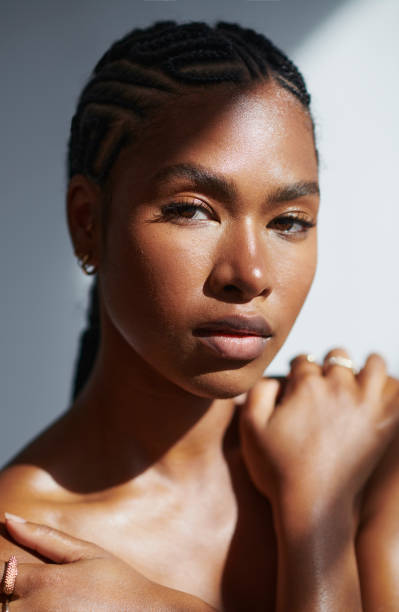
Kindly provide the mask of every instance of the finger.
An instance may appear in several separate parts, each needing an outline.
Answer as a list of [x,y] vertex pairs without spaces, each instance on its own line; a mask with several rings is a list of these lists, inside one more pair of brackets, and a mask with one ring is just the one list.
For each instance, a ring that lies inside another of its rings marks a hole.
[[104,550],[92,543],[75,538],[65,533],[47,526],[30,522],[24,522],[13,520],[6,513],[5,518],[5,523],[8,531],[15,541],[21,545],[31,549],[37,552],[41,555],[57,563],[68,563],[77,561],[83,559],[89,559],[101,556],[108,556]]
[[7,562],[4,565],[4,570],[2,575],[1,584],[1,592],[7,596],[13,593],[16,578],[18,571],[17,566],[18,564],[15,555],[11,555]]
[[394,401],[398,402],[399,396],[399,381],[396,379],[388,376],[383,390],[383,397],[387,404]]
[[[17,563],[17,574],[15,580],[14,587],[11,594],[7,595],[9,599],[20,598],[25,598],[29,593],[37,588],[39,583],[43,580],[44,573],[48,567],[56,567],[56,566],[22,563]],[[8,563],[2,563],[4,571]],[[0,602],[2,601],[1,597],[6,600],[6,597],[0,595]],[[15,608],[14,600],[12,610],[16,609]]]
[[387,369],[385,361],[379,354],[373,353],[368,356],[364,365],[357,376],[357,381],[369,397],[374,399],[379,398],[382,396],[386,386],[387,380]]
[[262,429],[266,424],[272,414],[275,407],[280,388],[280,382],[275,379],[262,378],[247,394],[247,398],[241,409],[241,420],[251,425],[256,429]]
[[[352,363],[348,352],[342,348],[334,348],[327,353],[323,362],[323,374],[327,377],[335,380],[352,384],[356,381],[353,370],[350,366]],[[338,357],[348,362],[348,367],[344,366],[345,361],[341,364],[331,362],[330,359]]]
[[234,405],[238,406],[242,406],[246,401],[247,397],[247,393],[243,393],[239,395],[234,397],[233,399],[234,403]]
[[322,372],[321,367],[317,362],[315,356],[311,354],[300,354],[291,360],[290,365],[290,371],[287,379],[286,388],[287,393],[291,391],[305,376],[320,376]]
[[315,356],[312,354],[307,354],[303,353],[305,354],[300,354],[293,358],[290,363],[290,371],[289,376],[292,377],[301,376],[311,374],[320,374],[321,370],[320,366],[317,362]]

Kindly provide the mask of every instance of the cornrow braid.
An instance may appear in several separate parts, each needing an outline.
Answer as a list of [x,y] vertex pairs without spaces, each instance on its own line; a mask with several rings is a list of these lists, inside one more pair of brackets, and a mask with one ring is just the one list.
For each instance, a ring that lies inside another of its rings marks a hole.
[[229,32],[231,36],[237,37],[240,40],[244,40],[255,52],[260,65],[267,71],[261,73],[266,75],[269,68],[275,79],[284,87],[294,94],[306,108],[310,108],[311,97],[307,90],[305,82],[301,73],[291,60],[267,38],[251,29],[245,29],[235,24],[220,22],[216,25]]
[[180,25],[173,21],[158,22],[146,29],[136,29],[114,43],[98,62],[91,77],[82,92],[71,127],[68,157],[68,178],[77,173],[82,173],[101,183],[105,181],[112,166],[122,148],[128,146],[137,134],[140,126],[148,120],[160,106],[173,96],[183,93],[193,86],[208,86],[228,82],[240,84],[261,79],[273,78],[297,97],[307,109],[310,104],[310,98],[301,74],[296,67],[270,40],[250,29],[220,21],[213,27],[201,22],[194,22]]
[[90,305],[88,315],[87,327],[81,335],[80,339],[79,354],[76,364],[72,387],[72,396],[75,398],[87,380],[90,374],[98,351],[100,340],[100,324],[98,290],[97,281],[95,280],[90,289]]
[[[141,129],[150,123],[162,106],[171,102],[174,98],[199,88],[210,87],[225,83],[238,88],[255,81],[272,79],[295,96],[310,114],[310,97],[301,73],[288,57],[263,35],[234,23],[219,21],[213,27],[201,21],[178,24],[174,21],[159,21],[147,28],[137,28],[112,44],[97,63],[89,80],[81,93],[71,127],[68,149],[67,171],[69,179],[76,174],[84,174],[103,187],[121,150],[139,138]],[[99,339],[97,284],[91,289],[88,328],[82,335],[73,388],[73,398],[77,395],[89,376],[95,360]]]

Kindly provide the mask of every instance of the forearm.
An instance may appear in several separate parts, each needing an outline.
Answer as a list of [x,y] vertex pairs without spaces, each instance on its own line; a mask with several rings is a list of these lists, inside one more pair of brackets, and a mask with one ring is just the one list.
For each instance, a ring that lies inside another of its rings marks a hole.
[[396,508],[395,514],[390,513],[391,507],[387,510],[382,509],[380,515],[372,519],[361,529],[356,541],[356,548],[364,612],[373,612],[377,610],[383,610],[387,612],[399,611],[399,514]]
[[317,511],[314,505],[306,508],[292,501],[276,508],[274,513],[278,547],[278,571],[276,612],[341,612],[345,610],[356,612],[362,610],[361,598],[354,539],[354,529],[350,512],[343,512],[342,509],[324,511]]

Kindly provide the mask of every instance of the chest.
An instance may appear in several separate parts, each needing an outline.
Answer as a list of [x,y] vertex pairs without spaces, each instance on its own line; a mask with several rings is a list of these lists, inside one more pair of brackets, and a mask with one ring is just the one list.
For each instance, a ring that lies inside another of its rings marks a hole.
[[276,546],[271,513],[268,503],[253,488],[240,486],[238,498],[234,490],[222,489],[212,496],[188,495],[181,499],[166,495],[139,498],[128,504],[115,504],[104,512],[100,509],[96,512],[91,511],[91,523],[84,526],[85,536],[124,560],[149,579],[165,586],[193,594],[221,611],[230,612],[240,612],[273,610],[276,579]]

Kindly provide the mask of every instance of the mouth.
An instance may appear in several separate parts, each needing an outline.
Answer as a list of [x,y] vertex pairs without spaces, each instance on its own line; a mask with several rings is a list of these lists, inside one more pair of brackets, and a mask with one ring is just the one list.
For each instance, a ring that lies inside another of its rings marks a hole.
[[198,338],[203,345],[212,352],[226,359],[237,360],[253,360],[260,356],[272,334],[271,328],[264,318],[259,316],[248,317],[235,315],[204,323],[194,330],[193,335]]

